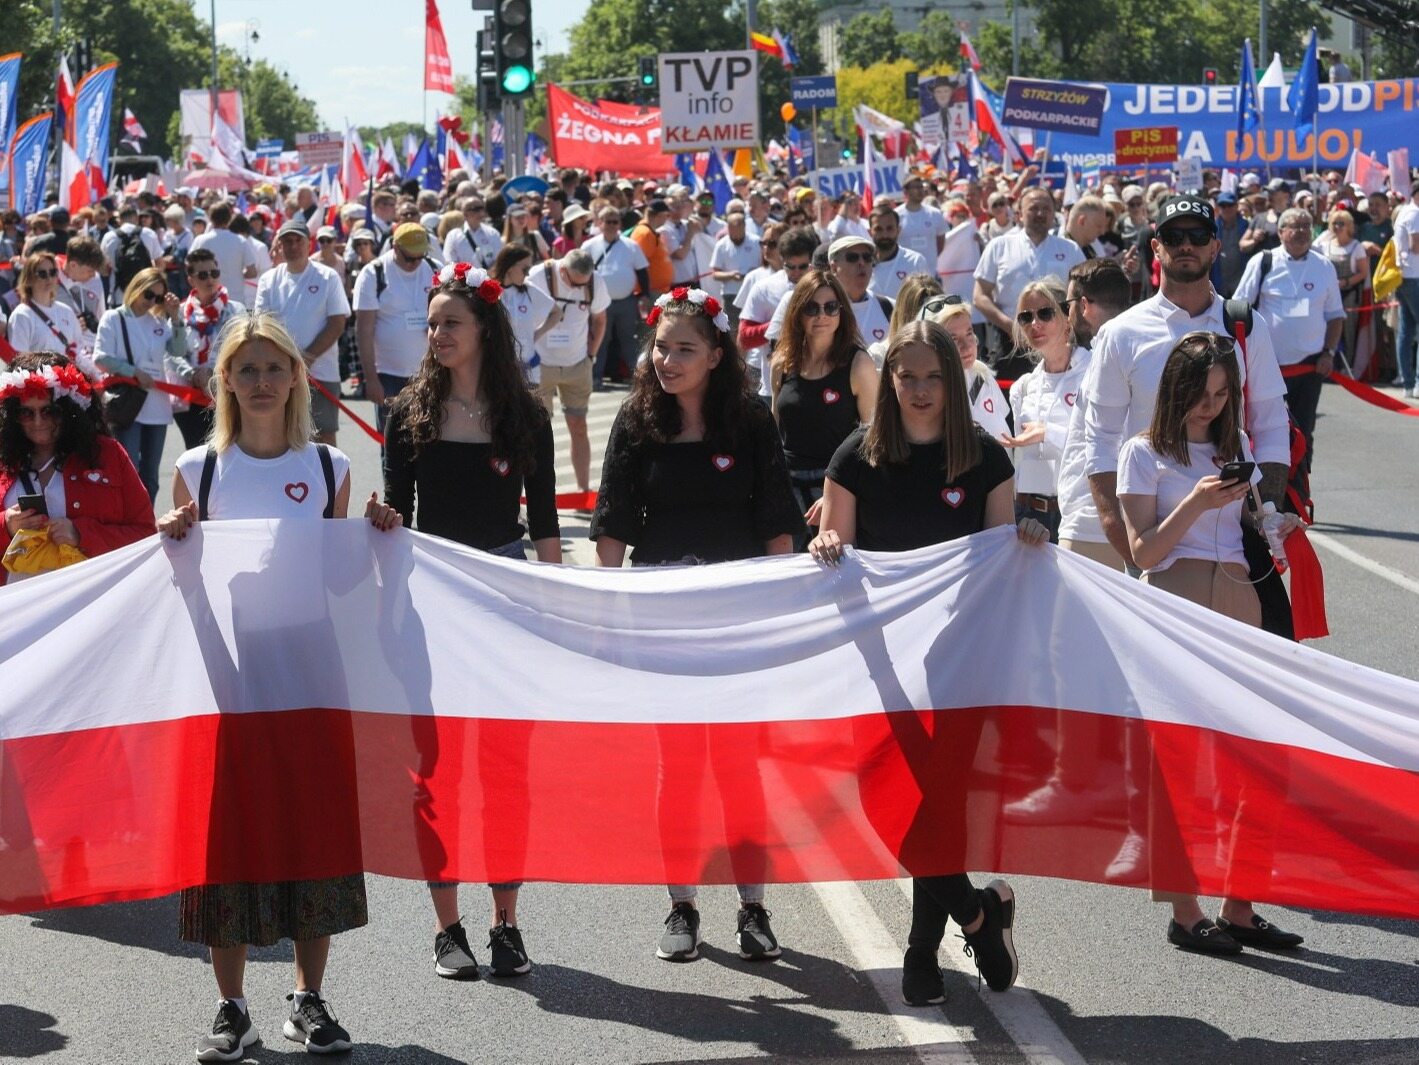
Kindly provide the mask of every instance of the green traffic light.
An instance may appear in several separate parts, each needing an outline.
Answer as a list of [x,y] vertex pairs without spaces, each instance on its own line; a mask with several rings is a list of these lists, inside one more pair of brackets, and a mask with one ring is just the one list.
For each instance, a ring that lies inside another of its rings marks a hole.
[[524,65],[516,64],[506,68],[503,74],[501,83],[503,92],[510,94],[517,94],[525,92],[530,88],[533,82],[533,74],[530,68]]
[[654,85],[655,79],[654,75],[650,74],[641,74],[641,84],[646,87],[650,87]]

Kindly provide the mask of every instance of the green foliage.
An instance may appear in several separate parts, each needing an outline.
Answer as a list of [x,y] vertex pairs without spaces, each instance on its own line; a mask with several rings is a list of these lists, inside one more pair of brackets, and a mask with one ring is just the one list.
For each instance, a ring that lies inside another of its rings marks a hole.
[[247,138],[252,143],[261,138],[279,138],[285,141],[286,150],[294,150],[296,133],[317,131],[321,128],[314,103],[310,99],[300,96],[286,74],[277,70],[264,60],[255,60],[240,82],[244,95]]
[[959,56],[960,42],[960,33],[950,12],[934,9],[924,15],[916,30],[898,35],[901,54],[923,70],[941,64],[955,63]]
[[875,13],[864,12],[851,19],[841,30],[838,45],[838,55],[841,66],[867,68],[876,64],[893,63],[902,56],[902,48],[891,9],[885,8]]
[[854,139],[854,109],[861,103],[910,125],[918,116],[917,101],[907,101],[905,94],[905,75],[917,68],[911,60],[899,59],[889,63],[880,63],[866,68],[842,67],[837,72],[838,106],[834,114],[834,126],[839,135],[850,140]]
[[389,138],[397,153],[401,152],[405,135],[412,132],[416,141],[421,140],[429,134],[420,123],[401,121],[378,127],[361,126],[357,128],[364,143],[367,147],[381,143],[385,137]]

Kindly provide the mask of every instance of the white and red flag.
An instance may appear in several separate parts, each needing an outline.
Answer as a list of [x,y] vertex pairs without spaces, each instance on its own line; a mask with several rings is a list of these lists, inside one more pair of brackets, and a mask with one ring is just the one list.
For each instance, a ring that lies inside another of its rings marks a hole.
[[[1130,831],[1144,837],[1146,854],[1129,884],[1353,912],[1419,916],[1419,685],[1282,640],[1053,547],[1025,548],[1008,527],[949,544],[898,554],[853,553],[832,571],[803,555],[713,566],[593,570],[510,562],[409,530],[381,534],[362,521],[205,522],[181,543],[154,538],[0,591],[0,913],[160,895],[190,884],[328,877],[362,870],[418,880],[713,883],[867,879],[985,869],[1101,881]],[[1062,723],[1091,721],[1101,735],[1082,751],[1062,751],[1097,786],[1057,809],[1049,827],[1012,822],[1004,809],[1050,779]],[[320,486],[298,484],[285,494],[318,505]],[[291,810],[320,831],[291,834]]]
[[426,91],[434,91],[452,94],[455,90],[452,64],[436,0],[426,0],[426,30],[424,87]]
[[123,125],[126,140],[127,139],[140,141],[148,137],[144,128],[130,109],[124,108]]
[[365,187],[370,176],[366,166],[364,145],[357,129],[352,126],[347,128],[343,146],[343,155],[339,178],[344,190],[351,195],[358,195]]
[[962,57],[973,71],[979,71],[981,67],[980,59],[967,34],[962,32],[960,42],[960,53]]

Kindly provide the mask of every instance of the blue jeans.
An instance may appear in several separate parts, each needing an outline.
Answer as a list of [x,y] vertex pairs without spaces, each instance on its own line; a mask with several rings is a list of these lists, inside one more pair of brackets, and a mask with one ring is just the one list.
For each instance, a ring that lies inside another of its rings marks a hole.
[[1405,278],[1394,295],[1399,303],[1399,322],[1396,353],[1403,386],[1407,389],[1414,389],[1416,385],[1416,347],[1419,343],[1419,279]]
[[136,468],[150,498],[150,502],[155,500],[158,490],[162,456],[167,428],[167,424],[149,425],[141,424],[135,421],[126,429],[116,435],[116,439],[125,450]]
[[[391,402],[407,384],[410,378],[380,372],[376,375],[385,394],[386,402]],[[383,435],[388,415],[388,408],[383,404],[376,406],[376,428]]]

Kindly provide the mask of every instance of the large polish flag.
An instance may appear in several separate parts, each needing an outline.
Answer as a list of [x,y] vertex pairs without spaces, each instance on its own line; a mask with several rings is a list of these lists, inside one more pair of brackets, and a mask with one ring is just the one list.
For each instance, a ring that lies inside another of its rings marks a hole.
[[[913,553],[852,555],[834,571],[801,556],[701,567],[606,571],[512,562],[404,530],[384,535],[355,521],[208,522],[181,543],[152,539],[0,592],[0,912],[151,896],[196,883],[319,877],[363,871],[422,879],[659,883],[860,879],[987,869],[1101,881],[1130,828],[1147,837],[1146,862],[1117,881],[1340,910],[1419,916],[1419,685],[1276,639],[1055,548],[1026,549],[1008,528]],[[1049,779],[1062,724],[1095,728],[1074,765],[1096,784],[1043,825],[1012,822],[1003,809]]]

